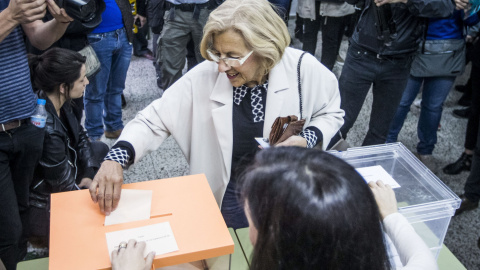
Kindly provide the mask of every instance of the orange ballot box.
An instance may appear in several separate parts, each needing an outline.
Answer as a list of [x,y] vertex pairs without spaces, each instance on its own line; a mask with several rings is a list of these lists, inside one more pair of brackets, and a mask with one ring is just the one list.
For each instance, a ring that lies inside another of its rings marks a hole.
[[122,189],[153,190],[150,219],[112,225],[104,226],[105,217],[100,211],[98,205],[92,202],[88,190],[75,191],[52,194],[51,205],[50,250],[49,270],[79,269],[84,270],[110,269],[111,265],[106,238],[106,233],[141,227],[165,222],[169,222],[179,250],[156,256],[154,262],[155,268],[179,264],[230,254],[234,252],[234,244],[205,176],[206,175],[196,175],[150,181],[123,185]]

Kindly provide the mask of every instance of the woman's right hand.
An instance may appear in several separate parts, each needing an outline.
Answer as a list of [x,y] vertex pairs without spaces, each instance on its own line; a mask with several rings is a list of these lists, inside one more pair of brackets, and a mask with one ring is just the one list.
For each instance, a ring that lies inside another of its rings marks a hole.
[[123,169],[118,162],[109,160],[105,160],[102,164],[99,170],[95,176],[91,184],[89,189],[92,200],[96,203],[98,202],[101,212],[108,216],[111,212],[115,210],[118,205],[120,198],[121,192],[121,188],[123,181]]
[[389,215],[398,212],[397,207],[397,201],[393,190],[390,185],[386,185],[380,180],[376,182],[372,181],[368,183],[368,184],[372,191],[375,199],[377,203],[382,220],[386,218]]
[[143,254],[146,247],[146,242],[137,242],[133,239],[130,239],[126,247],[127,248],[119,248],[118,250],[114,250],[111,255],[112,261],[112,270],[150,270],[152,266],[154,257],[155,257],[155,252],[150,252],[145,259],[143,256]]

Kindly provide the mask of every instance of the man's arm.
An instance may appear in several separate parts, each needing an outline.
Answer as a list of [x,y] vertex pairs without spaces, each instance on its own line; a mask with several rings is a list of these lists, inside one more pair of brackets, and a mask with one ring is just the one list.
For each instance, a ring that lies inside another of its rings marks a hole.
[[53,0],[46,0],[47,6],[54,19],[47,22],[43,22],[39,20],[34,21],[26,24],[22,24],[23,29],[28,38],[32,45],[41,50],[44,50],[51,46],[54,42],[61,38],[69,24],[73,19],[67,15],[64,9],[60,9]]
[[[401,3],[406,4],[410,12],[414,15],[419,17],[432,18],[445,18],[451,15],[455,7],[454,3],[450,0],[375,0],[376,5],[379,6],[386,4]],[[454,0],[457,1],[469,1],[467,0]]]
[[47,5],[45,0],[11,0],[7,8],[0,12],[0,42],[2,42],[18,25],[30,23],[42,19],[45,15]]

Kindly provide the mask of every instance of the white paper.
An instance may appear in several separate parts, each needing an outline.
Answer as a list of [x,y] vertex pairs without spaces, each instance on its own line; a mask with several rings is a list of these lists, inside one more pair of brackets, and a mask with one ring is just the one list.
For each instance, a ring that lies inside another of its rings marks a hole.
[[265,149],[270,147],[269,143],[267,142],[265,138],[257,137],[255,137],[255,139],[259,145],[263,147]]
[[144,257],[152,251],[155,251],[156,255],[160,255],[179,250],[169,222],[163,222],[157,224],[151,225],[130,229],[106,233],[106,238],[110,258],[113,251],[118,251],[119,244],[122,242],[127,242],[131,239],[134,239],[138,242],[142,241],[146,242],[146,248],[144,252]]
[[122,189],[121,193],[121,197],[118,206],[116,210],[110,213],[110,215],[105,217],[105,226],[110,225],[129,222],[150,219],[151,206],[152,196],[152,190],[142,190]]
[[380,180],[385,184],[389,185],[393,188],[397,188],[401,187],[383,168],[382,166],[378,165],[375,166],[359,168],[356,168],[357,172],[362,176],[367,183]]

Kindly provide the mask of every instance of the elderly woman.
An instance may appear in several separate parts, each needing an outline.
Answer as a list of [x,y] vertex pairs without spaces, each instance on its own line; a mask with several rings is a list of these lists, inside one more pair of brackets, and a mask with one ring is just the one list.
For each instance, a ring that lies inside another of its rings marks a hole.
[[[157,149],[168,136],[173,136],[189,163],[191,174],[205,173],[228,227],[238,228],[249,226],[242,207],[237,201],[236,174],[251,160],[259,149],[254,137],[269,137],[273,121],[279,116],[302,115],[305,120],[303,131],[297,136],[292,136],[277,146],[292,146],[313,147],[321,142],[324,148],[343,123],[343,112],[340,108],[340,100],[336,77],[312,56],[306,53],[301,63],[299,83],[297,68],[302,51],[288,48],[290,37],[285,24],[266,0],[228,0],[212,12],[205,26],[201,49],[202,54],[207,60],[197,66],[185,75],[167,90],[162,98],[155,101],[137,115],[125,128],[120,138],[112,148],[90,188],[93,201],[99,203],[101,211],[108,215],[118,204],[123,178],[122,169],[138,161],[149,152]],[[300,83],[302,92],[300,96],[298,89]],[[300,113],[300,101],[304,109]]]

